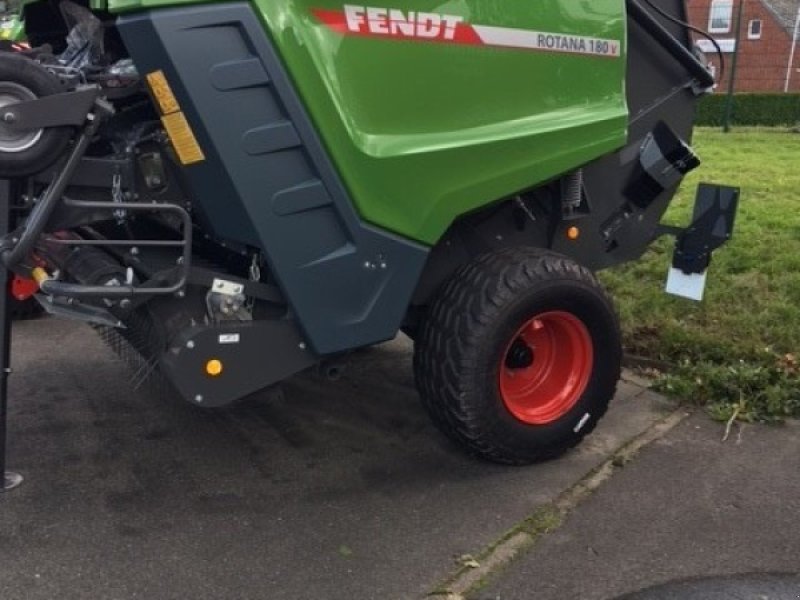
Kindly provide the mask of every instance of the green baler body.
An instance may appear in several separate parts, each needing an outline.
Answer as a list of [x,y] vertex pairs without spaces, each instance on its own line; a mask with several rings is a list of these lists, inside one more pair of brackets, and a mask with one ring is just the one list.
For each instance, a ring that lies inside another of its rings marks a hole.
[[[363,220],[419,242],[434,244],[458,216],[571,171],[624,145],[628,116],[625,94],[626,58],[626,20],[623,0],[594,0],[590,3],[543,0],[531,4],[512,0],[456,0],[434,9],[431,2],[399,0],[391,4],[407,22],[425,11],[463,19],[453,40],[445,39],[444,25],[435,39],[402,34],[415,31],[406,23],[403,31],[385,22],[367,23],[367,7],[358,7],[364,17],[356,32],[331,23],[331,16],[343,15],[345,6],[330,0],[255,0],[254,6],[289,71],[305,105]],[[177,4],[168,0],[110,0],[111,12],[128,12]],[[526,48],[530,41],[538,43],[540,34],[555,47]],[[487,34],[488,44],[469,36],[475,28]],[[514,43],[514,35],[522,35],[522,45],[492,45]],[[393,16],[387,9],[374,14]]]
[[[138,77],[132,93],[137,102],[121,101],[108,131],[117,132],[142,124],[131,139],[153,128],[170,193],[163,201],[191,208],[192,242],[189,294],[153,299],[149,309],[166,331],[148,351],[185,397],[204,406],[222,406],[314,364],[394,337],[400,329],[416,334],[447,282],[484,253],[518,247],[546,248],[593,270],[637,259],[661,232],[660,221],[686,172],[698,164],[690,148],[695,103],[714,80],[692,51],[684,0],[662,0],[654,11],[633,0],[452,0],[438,4],[416,0],[396,0],[382,6],[347,4],[339,0],[88,0],[96,15],[83,10],[87,30],[105,21],[108,65],[129,57],[154,101],[148,105]],[[232,277],[251,280],[253,320],[218,319],[208,291]],[[32,45],[60,48],[72,24],[40,0],[24,10]],[[226,377],[210,380],[197,361],[212,356],[229,364]],[[146,154],[117,156],[135,173],[151,168],[150,135]],[[175,228],[173,220],[142,219],[142,231],[168,229]],[[145,177],[129,186],[144,199],[157,196]],[[165,252],[139,259],[161,274]],[[84,279],[64,267],[67,278]]]

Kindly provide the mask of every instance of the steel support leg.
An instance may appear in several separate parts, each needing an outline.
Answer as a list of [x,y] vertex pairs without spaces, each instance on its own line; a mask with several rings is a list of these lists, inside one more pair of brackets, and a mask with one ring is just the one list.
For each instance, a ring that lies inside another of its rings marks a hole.
[[[9,272],[1,260],[0,263],[0,316],[0,473],[3,477],[3,482],[0,493],[15,489],[22,481],[22,475],[6,470],[7,396],[8,378],[11,372],[10,365],[11,325],[9,306],[10,279]],[[9,181],[0,179],[0,239],[8,233],[10,227],[11,185]]]

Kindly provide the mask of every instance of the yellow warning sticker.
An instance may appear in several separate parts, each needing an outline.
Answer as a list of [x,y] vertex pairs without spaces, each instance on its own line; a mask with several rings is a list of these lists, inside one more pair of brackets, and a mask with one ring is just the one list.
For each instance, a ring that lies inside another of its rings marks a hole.
[[182,165],[189,165],[205,160],[204,154],[185,116],[182,112],[179,111],[163,116],[161,120]]
[[177,100],[168,83],[163,71],[159,70],[146,75],[151,90],[163,114],[167,115],[179,111],[180,107]]

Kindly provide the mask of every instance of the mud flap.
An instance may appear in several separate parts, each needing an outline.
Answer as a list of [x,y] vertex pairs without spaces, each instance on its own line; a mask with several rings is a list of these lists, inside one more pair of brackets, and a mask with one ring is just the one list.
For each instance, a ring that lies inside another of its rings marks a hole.
[[676,243],[668,279],[666,291],[671,294],[699,301],[703,298],[707,276],[713,252],[731,239],[738,207],[740,192],[739,188],[706,184],[700,184],[696,195],[693,220],[690,226],[685,229],[663,227],[662,232],[676,235]]

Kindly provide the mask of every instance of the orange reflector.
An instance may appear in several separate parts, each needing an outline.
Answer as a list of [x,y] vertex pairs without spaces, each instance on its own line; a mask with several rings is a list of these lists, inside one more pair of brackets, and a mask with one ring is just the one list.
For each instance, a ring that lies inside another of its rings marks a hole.
[[146,78],[155,100],[162,114],[162,122],[181,163],[186,166],[200,162],[205,160],[204,154],[169,84],[163,71],[160,70],[147,74]]
[[204,161],[205,157],[186,118],[181,111],[163,116],[161,120],[182,165],[190,165],[195,163]]
[[568,229],[566,233],[568,238],[568,239],[573,241],[578,239],[579,238],[581,233],[579,228],[574,226]]
[[207,375],[214,377],[221,375],[223,371],[223,365],[221,361],[216,359],[212,359],[207,362],[205,367]]
[[154,97],[156,100],[162,113],[166,115],[179,111],[180,107],[168,83],[163,71],[160,70],[147,74],[146,78]]

